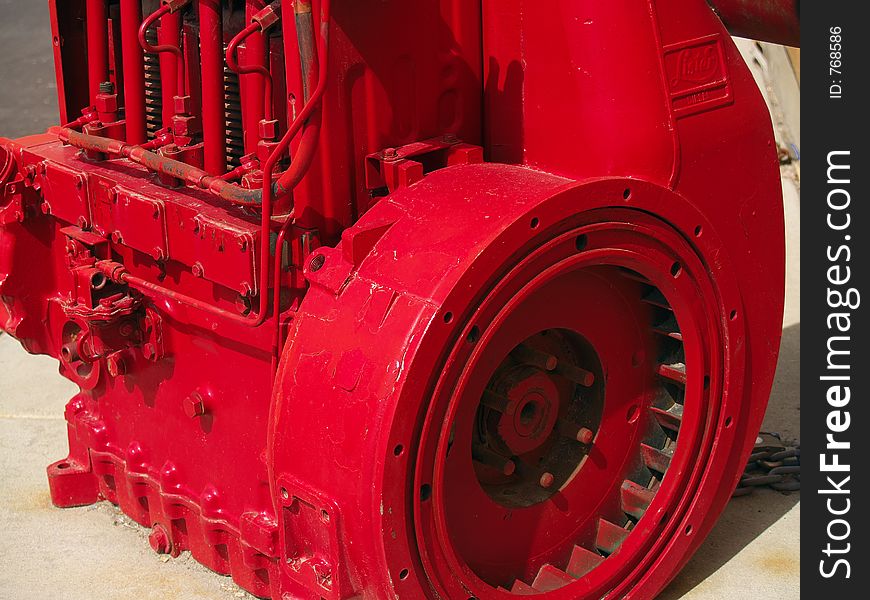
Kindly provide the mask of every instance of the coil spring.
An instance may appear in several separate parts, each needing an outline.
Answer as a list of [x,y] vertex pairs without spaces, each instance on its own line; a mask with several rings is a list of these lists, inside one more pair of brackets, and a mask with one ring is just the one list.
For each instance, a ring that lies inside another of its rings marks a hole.
[[244,144],[239,76],[224,65],[224,104],[226,144],[227,148],[227,168],[232,168],[239,165],[244,154]]
[[[146,128],[148,139],[153,139],[157,131],[163,127],[163,107],[159,58],[157,54],[145,53],[144,58],[145,88],[145,100]],[[146,34],[146,38],[150,44],[157,44],[157,32],[151,28]]]

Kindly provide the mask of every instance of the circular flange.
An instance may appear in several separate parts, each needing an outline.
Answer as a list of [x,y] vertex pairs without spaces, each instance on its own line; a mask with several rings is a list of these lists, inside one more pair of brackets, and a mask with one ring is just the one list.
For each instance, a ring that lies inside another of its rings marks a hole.
[[345,234],[338,249],[322,249],[324,268],[306,274],[313,285],[300,311],[280,370],[270,454],[277,482],[289,476],[331,494],[353,543],[346,551],[358,578],[382,593],[405,597],[498,598],[535,593],[554,600],[632,594],[644,599],[658,593],[700,543],[725,504],[751,445],[766,390],[742,386],[750,345],[744,343],[744,306],[733,267],[714,227],[690,202],[672,192],[642,181],[611,179],[577,184],[521,168],[496,164],[450,168],[382,201]]

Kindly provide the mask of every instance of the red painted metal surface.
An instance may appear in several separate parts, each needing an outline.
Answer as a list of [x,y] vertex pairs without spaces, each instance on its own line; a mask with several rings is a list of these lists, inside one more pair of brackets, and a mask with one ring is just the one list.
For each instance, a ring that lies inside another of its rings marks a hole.
[[[656,596],[698,547],[735,487],[763,416],[776,362],[783,299],[784,239],[777,160],[766,106],[722,23],[704,0],[561,1],[535,8],[519,0],[422,0],[245,2],[82,0],[50,3],[64,127],[20,140],[0,140],[0,326],[32,352],[52,355],[81,390],[67,405],[70,454],[47,468],[52,500],[60,507],[110,500],[151,532],[152,549],[175,556],[183,551],[262,598],[503,598],[534,593],[549,599]],[[790,41],[766,3],[715,3],[734,31]]]

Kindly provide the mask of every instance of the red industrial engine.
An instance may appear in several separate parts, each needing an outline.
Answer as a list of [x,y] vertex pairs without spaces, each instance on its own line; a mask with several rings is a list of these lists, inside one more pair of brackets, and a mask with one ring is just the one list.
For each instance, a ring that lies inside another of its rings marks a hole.
[[784,235],[777,153],[765,104],[728,31],[796,45],[797,8],[792,0],[638,0],[282,0],[50,0],[62,126],[32,137],[0,141],[0,326],[32,353],[52,355],[81,391],[66,405],[70,454],[47,468],[52,501],[61,508],[109,500],[146,528],[157,553],[184,552],[258,596],[277,599],[498,599],[535,594],[547,600],[655,597],[707,535],[743,472],[765,410],[778,352],[783,305]]

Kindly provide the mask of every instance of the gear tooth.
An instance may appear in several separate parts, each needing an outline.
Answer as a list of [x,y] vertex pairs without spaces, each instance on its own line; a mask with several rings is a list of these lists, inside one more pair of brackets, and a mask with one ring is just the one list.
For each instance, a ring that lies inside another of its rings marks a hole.
[[643,443],[641,446],[641,456],[646,467],[653,471],[664,474],[667,470],[673,457],[673,447],[663,449],[659,449]]
[[672,407],[666,410],[655,407],[651,407],[650,410],[663,428],[668,429],[675,432],[679,431],[683,415],[683,406],[675,403]]
[[622,527],[600,517],[598,525],[598,531],[595,544],[597,549],[603,553],[609,555],[614,553],[628,536],[629,531]]
[[559,589],[577,580],[567,573],[549,564],[545,564],[540,569],[531,587],[540,592],[547,592]]
[[621,509],[624,513],[637,519],[642,518],[652,501],[655,495],[655,491],[626,479],[621,486],[620,501]]
[[566,569],[567,573],[576,578],[581,578],[590,572],[604,561],[604,557],[596,552],[587,549],[581,546],[575,546]]
[[658,288],[653,288],[641,298],[643,301],[654,306],[669,310],[673,310],[663,294]]
[[511,588],[510,592],[517,595],[533,595],[538,593],[538,591],[527,584],[520,580],[516,580],[513,584]]
[[683,362],[676,362],[669,364],[661,364],[658,368],[658,373],[660,376],[675,382],[685,387],[687,381],[686,366]]

